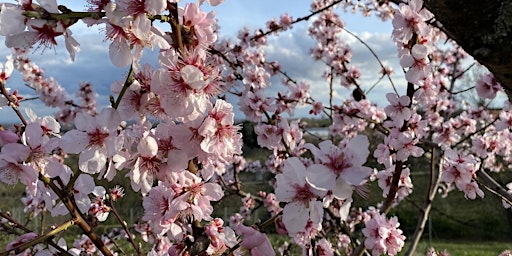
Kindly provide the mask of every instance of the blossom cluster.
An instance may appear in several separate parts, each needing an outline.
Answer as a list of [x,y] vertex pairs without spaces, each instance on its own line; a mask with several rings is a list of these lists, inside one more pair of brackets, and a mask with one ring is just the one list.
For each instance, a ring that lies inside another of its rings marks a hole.
[[[52,0],[20,0],[18,4],[2,3],[0,7],[0,33],[13,53],[0,68],[0,108],[12,108],[20,117],[21,123],[0,132],[0,182],[10,185],[23,184],[26,190],[22,202],[31,215],[71,216],[72,221],[53,228],[52,233],[27,232],[9,243],[6,252],[46,255],[57,253],[113,255],[117,239],[126,239],[141,254],[130,228],[116,210],[116,203],[123,198],[127,188],[141,196],[142,215],[133,228],[143,241],[152,244],[148,255],[218,255],[227,254],[276,255],[264,228],[272,223],[278,234],[285,235],[307,255],[333,255],[354,253],[365,247],[374,255],[395,255],[402,250],[406,240],[397,217],[388,217],[389,210],[413,193],[414,161],[431,160],[429,195],[439,191],[444,196],[456,189],[472,200],[485,197],[477,176],[512,166],[511,146],[512,106],[509,102],[499,114],[482,105],[465,104],[458,95],[469,89],[456,82],[468,69],[462,66],[468,56],[455,42],[447,40],[452,47],[438,48],[436,43],[447,36],[430,24],[436,20],[420,0],[403,1],[395,10],[389,2],[314,0],[311,5],[312,16],[297,18],[284,14],[267,22],[264,29],[242,28],[235,39],[219,38],[215,12],[203,12],[205,2],[216,7],[222,0],[200,0],[196,3],[164,0],[117,1],[89,0],[86,12],[74,12]],[[83,81],[74,96],[29,59],[30,47],[52,48],[61,35],[72,60],[79,57],[79,43],[72,36],[73,25],[78,22],[103,29],[112,65],[129,68],[126,79],[111,82],[111,106],[101,106],[92,84]],[[366,97],[372,91],[361,78],[363,70],[353,61],[353,51],[342,35],[348,31],[336,8],[392,20],[393,35],[407,88],[405,94],[392,82],[390,69],[381,63],[381,76],[389,78],[393,91],[382,95],[387,101],[384,107]],[[317,78],[333,87],[351,90],[353,94],[342,102],[323,102],[315,98],[313,82],[294,80],[278,61],[268,60],[265,50],[269,38],[293,28],[294,24],[314,16],[309,24],[308,33],[315,42],[309,52],[313,60],[323,63],[326,71]],[[58,109],[54,116],[37,117],[32,110],[19,111],[23,97],[6,86],[14,70],[20,72],[25,83],[44,104]],[[243,157],[241,127],[235,124],[235,106],[254,124],[254,140],[269,153],[265,163],[249,162]],[[330,120],[327,138],[308,138],[306,122],[293,117],[299,108],[308,108],[311,115],[325,115]],[[493,100],[502,89],[492,74],[485,72],[475,82],[474,88],[482,101]],[[268,177],[270,189],[246,192],[240,176],[243,171]],[[223,221],[215,211],[225,197],[232,195],[241,197],[239,211]],[[354,200],[369,198],[369,185],[373,181],[382,191],[382,202],[365,210],[353,207]],[[96,234],[93,228],[110,218],[116,218],[124,229],[102,236]],[[76,224],[84,233],[72,245],[54,235]],[[157,65],[141,63],[145,48],[158,50]],[[502,196],[504,208],[510,207],[511,184]],[[265,212],[268,220],[261,222],[252,218],[257,210]],[[126,187],[108,185],[121,177],[129,181]],[[0,215],[0,222],[17,224],[8,215]],[[286,242],[278,250],[285,255],[291,246]],[[31,243],[43,239],[47,244],[27,248]],[[227,94],[237,96],[236,105],[229,103]],[[355,248],[357,231],[364,240]],[[164,31],[156,22],[168,24],[170,31]],[[280,77],[279,90],[272,90],[277,83]],[[375,137],[369,130],[382,134]]]

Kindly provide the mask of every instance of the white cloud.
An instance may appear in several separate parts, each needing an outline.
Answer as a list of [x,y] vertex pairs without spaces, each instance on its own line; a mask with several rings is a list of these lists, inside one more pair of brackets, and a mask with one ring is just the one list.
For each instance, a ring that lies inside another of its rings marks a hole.
[[[75,62],[71,63],[69,55],[63,46],[63,40],[58,41],[62,44],[54,50],[37,51],[31,57],[33,61],[43,68],[48,76],[52,76],[73,95],[81,81],[91,82],[99,95],[99,105],[107,105],[110,92],[110,83],[115,80],[123,80],[129,68],[117,68],[110,63],[108,55],[108,42],[104,42],[104,32],[95,28],[88,28],[80,22],[71,28],[73,35],[81,45],[81,51],[77,53]],[[326,102],[329,94],[328,81],[323,76],[325,69],[325,64],[313,61],[309,54],[309,48],[315,43],[307,34],[306,23],[295,24],[293,30],[282,33],[278,37],[268,36],[267,60],[278,60],[285,72],[298,81],[305,81],[311,84],[311,88],[314,97]],[[236,35],[236,31],[246,25],[252,28],[264,27],[266,21],[273,17],[278,18],[280,14],[287,12],[295,18],[309,14],[309,3],[295,0],[283,0],[278,2],[271,0],[252,1],[232,0],[227,0],[221,5],[207,9],[216,11],[221,27],[221,37],[227,36],[232,37]],[[363,18],[358,15],[340,12],[347,26],[359,34],[362,39],[372,47],[381,60],[391,64],[395,71],[394,80],[396,84],[404,84],[396,56],[396,50],[389,36],[388,30],[391,25],[378,21],[374,18]],[[360,68],[362,75],[360,81],[364,89],[368,89],[379,77],[380,66],[368,50],[352,36],[346,34],[342,35],[353,51],[352,64]],[[390,89],[389,81],[383,79],[377,88],[373,90],[369,97],[378,101],[383,101],[381,91]],[[32,92],[24,86],[20,76],[13,76],[8,85],[28,96]],[[339,105],[343,99],[350,97],[351,92],[343,88],[336,82],[334,96]],[[157,52],[146,49],[143,63],[148,62],[153,65],[157,65]],[[77,10],[83,10],[86,3],[78,5],[75,1],[68,0],[63,3]],[[10,50],[0,46],[0,56],[5,56],[9,54]],[[0,121],[11,118],[11,114],[4,116],[5,109],[0,111]],[[270,91],[274,93],[283,88],[275,85]],[[279,79],[273,79],[273,84],[280,84]],[[35,100],[29,104],[36,104]],[[3,38],[0,42],[3,46]],[[41,112],[47,113],[47,109]],[[362,32],[366,30],[372,32]],[[191,0],[187,2],[196,2]]]
[[[314,61],[309,54],[309,49],[314,45],[314,41],[307,34],[307,30],[304,26],[295,28],[292,32],[287,32],[278,37],[270,37],[268,41],[269,45],[265,47],[267,55],[266,61],[278,60],[281,65],[283,70],[295,80],[308,82],[311,86],[312,97],[327,104],[329,96],[329,81],[323,77],[326,67],[323,63]],[[352,48],[353,56],[350,65],[358,67],[361,71],[361,77],[358,81],[362,87],[363,90],[367,90],[379,79],[381,67],[379,63],[367,47],[362,44],[354,37],[344,32],[340,37]],[[382,33],[374,33],[364,32],[359,36],[365,43],[369,45],[382,62],[386,65],[391,65],[395,72],[392,76],[393,82],[398,88],[404,92],[406,83],[401,72],[401,68],[398,62],[396,47],[388,34]],[[384,92],[389,92],[392,88],[388,79],[384,78],[379,83],[368,95],[369,99],[374,101],[381,105],[388,104],[383,95]],[[343,100],[351,97],[351,91],[344,88],[339,84],[339,80],[335,80],[333,93],[335,104],[341,104]],[[274,83],[280,81],[277,79],[273,79]]]

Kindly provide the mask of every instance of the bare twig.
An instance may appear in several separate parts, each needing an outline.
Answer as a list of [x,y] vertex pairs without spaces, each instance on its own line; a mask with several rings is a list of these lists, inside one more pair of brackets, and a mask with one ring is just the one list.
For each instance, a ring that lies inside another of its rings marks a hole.
[[406,255],[412,255],[415,251],[423,233],[427,220],[428,220],[433,201],[437,192],[440,181],[442,175],[443,163],[444,158],[442,154],[440,156],[437,165],[437,173],[436,170],[436,148],[432,148],[431,156],[431,164],[430,181],[429,188],[426,199],[421,210],[415,232],[410,240],[410,244],[405,254]]
[[117,99],[112,105],[113,108],[116,109],[118,108],[121,101],[128,88],[129,88],[134,81],[133,75],[134,73],[133,65],[130,65],[130,68],[122,88],[119,94]]
[[108,199],[108,200],[111,211],[114,215],[123,228],[127,234],[129,242],[131,243],[137,254],[138,255],[142,255],[139,247],[135,242],[133,239],[133,236],[130,231],[126,223],[122,218],[116,209],[111,198]]

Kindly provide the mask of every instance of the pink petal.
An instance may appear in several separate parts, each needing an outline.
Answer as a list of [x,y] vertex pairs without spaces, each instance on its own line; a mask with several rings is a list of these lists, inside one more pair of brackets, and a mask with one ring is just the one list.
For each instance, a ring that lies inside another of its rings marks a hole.
[[314,188],[322,191],[331,190],[335,187],[336,181],[336,174],[329,168],[323,165],[319,164],[314,164],[308,167],[306,177],[306,181]]
[[361,185],[368,178],[372,171],[372,169],[368,167],[362,166],[353,166],[346,169],[344,169],[340,175],[344,180],[350,184],[355,185]]
[[339,178],[336,180],[336,184],[333,190],[333,194],[337,199],[341,199],[343,200],[351,198],[353,190],[351,185],[345,182],[343,179]]
[[309,209],[304,207],[303,203],[293,202],[286,205],[283,210],[283,216],[282,220],[286,228],[290,234],[294,234],[305,231],[305,228],[309,219]]
[[76,130],[70,130],[65,134],[61,137],[59,145],[65,153],[77,154],[85,150],[85,149],[89,143],[89,139],[87,134],[84,132]]

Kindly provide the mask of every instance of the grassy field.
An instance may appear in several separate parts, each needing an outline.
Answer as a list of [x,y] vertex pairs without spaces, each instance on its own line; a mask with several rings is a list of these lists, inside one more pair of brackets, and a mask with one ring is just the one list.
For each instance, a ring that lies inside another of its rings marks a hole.
[[[446,251],[452,256],[496,256],[505,250],[512,250],[512,242],[502,242],[478,241],[442,240],[436,240],[429,242],[424,240],[425,241],[420,241],[414,256],[423,256],[427,254],[428,249],[433,247],[439,252]],[[277,253],[278,248],[285,241],[290,242],[289,238],[273,234],[268,235]],[[301,255],[301,251],[300,247],[296,245],[292,245],[289,249],[289,255]],[[405,251],[407,250],[409,244],[407,242],[403,249],[398,255],[399,256],[405,255]]]
[[[499,255],[502,251],[507,250],[512,250],[512,242],[487,242],[451,241],[434,241],[431,243],[425,241],[420,243],[416,251],[415,256],[421,256],[426,254],[428,248],[434,247],[438,251],[442,251],[446,250],[450,255],[455,256],[495,256]],[[398,255],[404,255],[403,251],[402,253]]]

